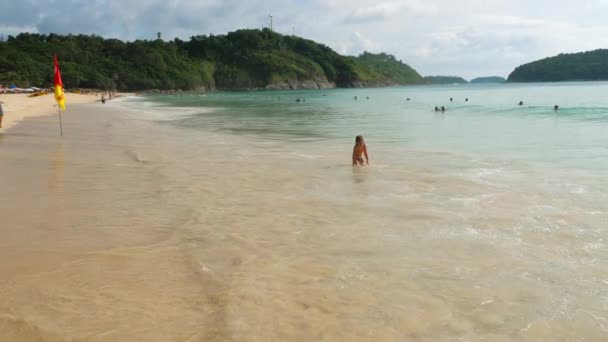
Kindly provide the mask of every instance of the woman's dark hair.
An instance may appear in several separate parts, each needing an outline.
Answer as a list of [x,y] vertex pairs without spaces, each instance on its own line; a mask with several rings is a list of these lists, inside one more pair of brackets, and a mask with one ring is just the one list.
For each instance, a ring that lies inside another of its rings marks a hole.
[[360,143],[363,141],[363,136],[361,135],[360,135],[356,136],[355,144]]

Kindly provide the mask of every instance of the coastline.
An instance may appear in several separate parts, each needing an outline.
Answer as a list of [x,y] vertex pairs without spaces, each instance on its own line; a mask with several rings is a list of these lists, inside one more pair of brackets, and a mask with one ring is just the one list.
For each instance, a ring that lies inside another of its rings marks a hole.
[[[3,103],[4,116],[0,133],[5,131],[27,118],[52,115],[57,113],[57,105],[53,93],[36,97],[30,97],[26,94],[6,94],[0,95],[0,99]],[[70,105],[74,104],[95,103],[99,98],[97,95],[85,94],[65,93],[67,108],[66,112],[70,112]]]
[[[199,333],[194,327],[204,322],[204,312],[212,307],[205,298],[207,288],[214,284],[192,271],[173,230],[186,213],[163,196],[166,186],[160,181],[157,166],[146,146],[160,147],[152,139],[141,145],[137,136],[142,127],[154,130],[155,124],[132,127],[130,121],[121,119],[127,113],[116,106],[92,104],[96,97],[70,96],[64,119],[64,136],[60,138],[56,129],[56,118],[45,114],[52,114],[51,95],[38,103],[20,106],[20,118],[28,118],[23,124],[13,125],[9,132],[0,135],[0,165],[5,183],[0,188],[0,214],[3,218],[0,230],[0,340],[21,341],[44,340],[131,340],[136,337],[143,340],[185,340],[199,336],[213,327],[213,322],[204,325],[210,328]],[[205,303],[199,307],[188,305],[187,301],[194,298]]]
[[[203,104],[211,98],[195,98],[201,107],[179,106],[181,102],[119,101],[110,105],[92,104],[72,105],[64,117],[65,137],[58,136],[56,116],[30,118],[0,137],[0,167],[3,181],[0,198],[0,340],[191,341],[300,341],[319,340],[370,341],[479,339],[544,341],[557,338],[601,340],[606,330],[580,309],[603,318],[605,310],[595,292],[604,288],[605,261],[605,232],[598,229],[606,219],[602,176],[578,179],[556,166],[544,171],[523,163],[496,163],[478,153],[476,161],[461,153],[404,146],[392,141],[382,141],[367,128],[374,166],[354,169],[348,161],[352,140],[316,135],[299,121],[284,128],[299,127],[299,140],[268,135],[271,124],[314,110],[312,99],[304,106],[266,104],[238,93],[252,106],[238,109],[238,117],[220,111],[208,115]],[[416,127],[421,134],[451,136],[461,131],[442,131],[441,125],[467,119],[455,110],[452,117],[429,116],[424,103],[407,123],[429,123],[432,128]],[[322,125],[358,119],[356,110],[345,109],[341,118],[324,112]],[[373,93],[370,102],[359,101],[361,118],[388,99]],[[501,117],[483,114],[463,122],[480,124],[485,119],[504,127]],[[344,105],[352,105],[353,92],[342,94]],[[390,125],[400,124],[381,115],[361,122],[382,119]],[[355,126],[335,126],[337,131],[357,130]]]

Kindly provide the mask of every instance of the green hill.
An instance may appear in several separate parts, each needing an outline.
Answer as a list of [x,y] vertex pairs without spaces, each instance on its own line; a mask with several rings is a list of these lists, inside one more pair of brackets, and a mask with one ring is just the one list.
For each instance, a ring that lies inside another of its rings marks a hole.
[[546,58],[517,67],[508,77],[508,82],[546,82],[569,81],[585,81],[608,80],[608,49],[601,49],[599,50],[570,54],[561,54],[557,56]]
[[50,86],[52,81],[52,59],[55,52],[59,57],[64,83],[67,88],[86,88],[117,89],[123,91],[155,89],[207,90],[220,89],[263,89],[318,88],[376,86],[398,84],[416,78],[417,73],[406,65],[396,61],[394,57],[382,54],[376,56],[385,56],[386,63],[377,60],[372,63],[366,58],[341,56],[326,46],[299,37],[282,35],[269,30],[246,29],[228,33],[224,35],[196,36],[187,41],[177,39],[166,42],[161,40],[125,42],[118,40],[85,35],[21,34],[0,43],[0,84],[14,83],[20,86]]
[[491,76],[487,77],[481,77],[475,78],[470,81],[470,83],[474,84],[489,83],[502,83],[506,82],[506,79],[502,77],[498,76]]
[[396,59],[393,55],[386,54],[384,53],[374,54],[367,52],[365,52],[354,59],[355,61],[372,69],[377,71],[383,75],[388,79],[392,79],[400,84],[411,84],[420,83],[423,78],[419,73],[408,65]]
[[425,77],[424,77],[422,82],[425,84],[434,85],[455,84],[464,84],[468,83],[466,80],[460,77],[454,76],[427,76]]

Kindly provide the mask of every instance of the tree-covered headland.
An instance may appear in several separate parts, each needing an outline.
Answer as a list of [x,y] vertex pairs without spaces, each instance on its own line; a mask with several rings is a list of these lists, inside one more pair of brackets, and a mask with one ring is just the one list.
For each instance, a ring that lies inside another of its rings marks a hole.
[[155,89],[166,90],[181,90],[315,88],[375,86],[417,83],[421,78],[417,72],[390,55],[365,53],[358,57],[342,56],[326,46],[300,37],[283,35],[270,30],[245,29],[222,35],[205,35],[193,36],[187,42],[176,38],[172,41],[154,40],[138,40],[131,42],[86,35],[20,34],[0,43],[0,84],[14,83],[22,87],[35,86],[42,87],[51,86],[53,71],[52,55],[58,54],[65,88],[82,88],[115,89],[122,91],[131,91]]
[[408,65],[397,59],[392,55],[384,53],[375,54],[367,52],[364,52],[355,59],[357,62],[382,75],[387,78],[395,81],[399,84],[416,84],[422,82],[423,78],[419,73]]
[[455,76],[426,76],[423,80],[424,85],[425,84],[434,85],[457,84],[465,84],[469,82],[461,77]]
[[486,77],[478,77],[471,80],[470,79],[470,83],[475,84],[497,83],[503,83],[507,81],[504,77],[496,76],[488,76]]
[[598,50],[569,54],[561,54],[557,56],[546,58],[519,66],[508,77],[508,82],[547,82],[570,81],[589,81],[608,80],[608,49],[600,49]]

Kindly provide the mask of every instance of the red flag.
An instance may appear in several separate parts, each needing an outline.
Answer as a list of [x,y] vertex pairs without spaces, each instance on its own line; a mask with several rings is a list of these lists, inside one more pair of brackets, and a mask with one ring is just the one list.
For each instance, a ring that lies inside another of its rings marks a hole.
[[63,89],[63,85],[62,81],[58,62],[57,55],[55,55],[54,58],[54,82],[55,94],[55,98],[61,109],[65,110],[65,99]]

